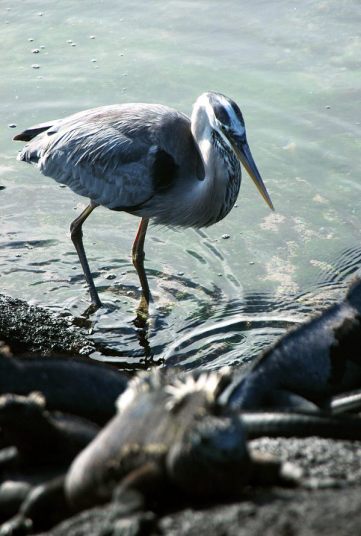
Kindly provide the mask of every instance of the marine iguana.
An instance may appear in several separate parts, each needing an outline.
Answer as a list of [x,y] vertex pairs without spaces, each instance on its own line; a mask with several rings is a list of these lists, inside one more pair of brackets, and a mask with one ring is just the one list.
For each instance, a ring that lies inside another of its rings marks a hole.
[[[138,478],[138,470],[143,467],[155,472],[158,481],[170,483],[187,495],[209,497],[220,497],[236,495],[252,477],[256,465],[263,461],[251,459],[248,451],[245,430],[236,414],[219,415],[217,396],[224,383],[229,381],[229,373],[201,374],[197,377],[190,375],[178,379],[172,374],[162,374],[159,370],[149,374],[139,374],[130,381],[128,388],[117,401],[118,413],[89,445],[73,462],[66,477],[65,485],[66,495],[75,509],[81,509],[110,500],[115,489],[124,478],[134,486],[145,477]],[[281,466],[278,462],[273,462],[279,471]]]
[[[341,356],[345,345],[345,369],[352,363],[359,365],[359,346],[353,345],[360,340],[359,321],[361,282],[350,291],[343,303],[328,310],[321,316],[289,334],[267,352],[244,378],[233,381],[229,371],[208,374],[195,373],[177,377],[177,371],[144,373],[132,379],[118,402],[118,413],[82,452],[75,458],[65,478],[34,489],[23,503],[20,517],[6,527],[36,527],[40,517],[42,523],[52,501],[60,501],[66,514],[109,501],[118,489],[134,488],[152,497],[158,489],[187,495],[193,499],[201,497],[218,498],[237,496],[247,484],[256,481],[278,483],[287,481],[283,465],[277,460],[262,457],[248,450],[247,439],[261,435],[322,435],[326,437],[361,437],[361,421],[359,417],[335,417],[327,415],[272,413],[260,411],[276,400],[279,405],[278,393],[286,393],[281,399],[285,403],[292,401],[292,393],[333,409],[330,395],[352,385],[342,367],[334,382],[335,358]],[[243,411],[248,407],[254,408],[252,412]]]
[[[58,478],[31,490],[20,508],[19,515],[0,528],[0,534],[12,534],[20,530],[24,531],[45,529],[53,523],[53,517],[48,518],[48,513],[56,509],[58,518],[111,500],[117,489],[134,489],[142,493],[149,500],[170,495],[185,496],[195,499],[221,499],[239,496],[245,485],[251,482],[274,483],[293,483],[295,479],[293,471],[276,459],[265,454],[249,453],[246,432],[237,414],[233,413],[218,415],[217,394],[229,380],[229,372],[189,375],[177,378],[174,373],[157,370],[150,373],[140,373],[130,381],[128,387],[117,402],[118,413],[74,460],[64,479]],[[48,432],[40,434],[45,444]]]
[[[54,457],[52,466],[57,467],[56,480],[44,480],[40,485],[29,490],[24,501],[24,490],[18,490],[19,514],[0,529],[0,534],[12,534],[18,531],[43,530],[78,511],[110,501],[119,490],[136,489],[151,502],[158,498],[162,504],[171,496],[186,497],[190,500],[237,498],[249,483],[275,484],[295,483],[300,474],[274,458],[249,451],[247,439],[265,435],[303,436],[315,434],[327,437],[361,437],[361,421],[358,417],[336,418],[329,416],[255,412],[240,413],[226,409],[218,403],[219,396],[231,379],[229,371],[185,375],[178,377],[174,371],[157,371],[141,373],[130,381],[127,389],[118,400],[118,413],[73,461],[68,471],[59,472],[60,461]],[[59,436],[59,425],[49,427],[51,415],[36,416],[42,425],[37,427],[41,435],[35,439],[35,446],[41,441],[46,445],[48,435],[74,444],[74,438],[66,431]],[[14,443],[18,444],[16,425],[8,420]],[[26,444],[24,435],[20,433],[20,445]],[[8,490],[14,503],[15,493]],[[42,470],[40,454],[38,468]],[[17,404],[23,401],[16,397]],[[29,446],[24,452],[31,452]],[[35,402],[29,397],[28,403]]]
[[81,416],[103,425],[114,415],[116,398],[125,390],[128,381],[127,377],[115,369],[95,362],[86,362],[74,359],[38,358],[32,358],[20,359],[4,355],[0,351],[0,394],[10,393],[22,395],[27,395],[33,391],[39,391],[44,395],[48,410],[52,409]]
[[[33,490],[43,483],[48,482],[47,495],[51,489],[50,481],[65,474],[69,465],[74,458],[96,435],[99,431],[99,426],[78,416],[68,415],[58,412],[50,412],[45,408],[46,402],[43,396],[37,392],[26,397],[18,395],[9,394],[0,396],[0,426],[3,444],[8,444],[9,448],[0,450],[0,520],[4,521],[16,513]],[[54,522],[59,521],[53,517]]]
[[250,370],[245,374],[235,375],[234,381],[223,396],[223,403],[228,407],[240,410],[301,406],[311,409],[313,404],[319,407],[328,408],[335,394],[361,387],[361,281],[357,280],[350,288],[344,301],[331,307],[315,318],[290,331],[262,354],[253,364]]

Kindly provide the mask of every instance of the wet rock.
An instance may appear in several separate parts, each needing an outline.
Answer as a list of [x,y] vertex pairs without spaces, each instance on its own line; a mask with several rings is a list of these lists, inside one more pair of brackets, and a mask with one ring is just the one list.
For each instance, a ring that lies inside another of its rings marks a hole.
[[94,344],[84,336],[80,329],[76,330],[70,325],[68,320],[41,307],[30,306],[27,302],[0,294],[0,339],[8,342],[15,353],[35,353],[43,355],[48,355],[56,353],[63,355],[88,355],[95,350]]

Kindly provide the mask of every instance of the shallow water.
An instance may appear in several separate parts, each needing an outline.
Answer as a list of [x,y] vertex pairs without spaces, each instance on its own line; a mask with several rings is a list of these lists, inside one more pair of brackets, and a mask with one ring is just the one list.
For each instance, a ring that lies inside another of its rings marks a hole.
[[105,308],[93,316],[93,336],[114,350],[115,360],[136,363],[152,359],[191,368],[199,366],[210,368],[249,361],[290,326],[343,297],[347,284],[361,266],[360,216],[360,105],[361,13],[359,0],[300,1],[225,1],[205,0],[201,2],[176,1],[68,2],[56,3],[34,1],[0,3],[2,41],[0,99],[0,291],[79,316],[88,306],[89,298],[68,231],[71,222],[87,202],[39,173],[36,169],[14,160],[20,145],[11,141],[14,133],[34,124],[98,105],[128,101],[163,102],[189,114],[197,95],[212,88],[236,99],[245,116],[250,147],[277,210],[271,214],[245,173],[237,205],[226,219],[209,229],[177,231],[150,226],[146,244],[146,266],[158,313],[158,326],[144,341],[144,332],[133,324],[139,296],[139,284],[129,258],[138,220],[131,216],[98,208],[84,225],[85,246]]

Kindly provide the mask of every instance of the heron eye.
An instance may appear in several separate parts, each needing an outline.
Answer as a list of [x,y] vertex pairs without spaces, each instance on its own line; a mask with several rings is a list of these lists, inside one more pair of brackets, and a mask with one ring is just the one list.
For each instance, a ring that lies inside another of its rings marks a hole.
[[242,124],[244,124],[244,121],[242,113],[240,109],[237,104],[234,103],[233,106],[233,108],[237,117]]
[[214,113],[222,128],[228,125],[229,125],[230,121],[228,114],[224,108],[224,107],[218,104],[213,106]]

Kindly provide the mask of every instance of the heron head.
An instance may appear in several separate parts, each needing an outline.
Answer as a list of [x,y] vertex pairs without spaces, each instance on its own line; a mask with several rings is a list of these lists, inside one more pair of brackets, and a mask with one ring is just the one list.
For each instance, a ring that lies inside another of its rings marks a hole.
[[[213,92],[208,92],[201,95],[197,100],[194,106],[192,120],[193,124],[193,115],[203,115],[203,121],[208,122],[209,126],[218,133],[226,145],[228,145],[245,168],[265,201],[272,210],[274,209],[272,202],[252,156],[247,140],[246,134],[245,123],[240,109],[234,101],[222,94]],[[201,110],[203,114],[197,113]]]

